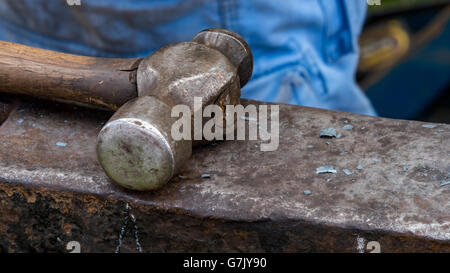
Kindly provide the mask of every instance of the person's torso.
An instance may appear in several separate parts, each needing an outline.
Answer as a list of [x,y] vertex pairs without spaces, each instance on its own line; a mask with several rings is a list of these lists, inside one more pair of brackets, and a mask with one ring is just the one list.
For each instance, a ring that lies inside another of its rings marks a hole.
[[357,50],[356,39],[359,34],[364,18],[366,1],[360,0],[215,0],[129,0],[125,1],[109,0],[80,0],[80,5],[68,5],[77,2],[72,0],[0,0],[0,39],[61,51],[84,55],[108,57],[126,57],[145,56],[161,47],[171,43],[190,40],[197,32],[210,27],[220,27],[229,29],[242,35],[249,43],[254,55],[255,62],[253,79],[244,90],[244,97],[262,100],[298,104],[364,113],[368,106],[364,101],[361,110],[351,105],[345,106],[345,99],[364,100],[354,82],[353,76],[357,58]]

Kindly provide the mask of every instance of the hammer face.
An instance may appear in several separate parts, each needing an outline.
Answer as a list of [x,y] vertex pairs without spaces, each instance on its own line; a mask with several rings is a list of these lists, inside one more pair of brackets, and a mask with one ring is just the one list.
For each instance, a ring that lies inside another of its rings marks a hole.
[[97,148],[98,159],[108,176],[117,183],[127,188],[135,190],[150,190],[162,187],[178,171],[180,167],[190,156],[192,152],[192,141],[183,140],[179,141],[174,141],[171,136],[171,127],[175,119],[170,117],[170,107],[150,96],[135,99],[127,103],[117,111],[108,123],[101,131],[98,137]]

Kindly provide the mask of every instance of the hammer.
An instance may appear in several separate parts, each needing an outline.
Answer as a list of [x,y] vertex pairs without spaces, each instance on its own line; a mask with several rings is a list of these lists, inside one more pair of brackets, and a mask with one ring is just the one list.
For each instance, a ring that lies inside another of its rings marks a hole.
[[213,104],[223,107],[228,104],[237,105],[240,101],[240,88],[245,85],[252,75],[253,61],[251,50],[243,38],[234,32],[222,29],[206,29],[197,34],[191,41],[169,45],[158,50],[146,58],[119,59],[115,58],[97,58],[60,53],[7,42],[0,42],[0,92],[28,95],[60,101],[97,107],[117,111],[99,132],[96,149],[98,160],[105,172],[112,180],[126,188],[134,190],[151,190],[161,188],[178,172],[191,155],[194,142],[190,140],[174,140],[171,136],[171,128],[176,119],[170,116],[172,107],[180,104],[189,106],[192,113],[194,109],[194,97],[202,97],[202,107]]

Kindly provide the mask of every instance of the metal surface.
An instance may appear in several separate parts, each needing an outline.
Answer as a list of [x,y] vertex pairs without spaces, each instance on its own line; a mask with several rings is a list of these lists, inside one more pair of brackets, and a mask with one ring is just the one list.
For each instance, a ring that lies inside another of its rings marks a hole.
[[196,35],[192,40],[192,41],[204,44],[219,51],[227,57],[238,70],[238,74],[240,78],[240,87],[244,86],[250,79],[253,71],[253,56],[250,48],[246,41],[241,36],[234,32],[223,29],[211,28],[203,31]]
[[185,42],[173,45],[162,48],[143,60],[140,65],[137,72],[137,81],[139,97],[146,96],[154,96],[168,105],[173,106],[180,104],[186,105],[193,109],[194,105],[194,97],[199,97],[203,98],[203,105],[209,105],[215,103],[222,93],[231,93],[235,101],[239,102],[240,94],[240,88],[238,80],[237,69],[225,56],[218,51],[205,45],[193,42]]
[[[222,251],[231,252],[249,251],[274,252],[357,252],[370,241],[380,242],[382,252],[450,252],[450,186],[441,186],[443,180],[448,180],[450,161],[450,125],[438,124],[433,128],[425,128],[421,122],[393,120],[301,107],[282,105],[280,109],[280,146],[276,152],[260,152],[260,141],[228,141],[195,148],[180,177],[172,179],[164,188],[156,192],[136,193],[117,186],[108,179],[97,162],[95,152],[95,137],[111,114],[59,104],[35,101],[22,103],[15,108],[0,129],[0,252],[39,252],[48,251],[65,252],[67,243],[74,240],[80,243],[82,252],[138,252]],[[340,138],[320,138],[320,129],[335,128]],[[316,174],[316,168],[332,164],[338,173]],[[353,130],[342,130],[346,123],[354,126]],[[343,169],[351,171],[351,175],[344,174]]]

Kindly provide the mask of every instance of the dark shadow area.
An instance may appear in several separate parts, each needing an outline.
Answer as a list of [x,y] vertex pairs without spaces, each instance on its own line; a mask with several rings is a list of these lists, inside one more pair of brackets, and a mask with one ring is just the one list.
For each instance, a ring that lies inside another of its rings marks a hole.
[[360,39],[361,55],[357,76],[357,80],[371,101],[380,116],[390,118],[416,120],[425,120],[429,122],[443,122],[448,123],[450,119],[449,111],[450,61],[450,1],[418,1],[407,5],[399,5],[394,8],[390,8],[390,4],[370,9],[367,21]]

